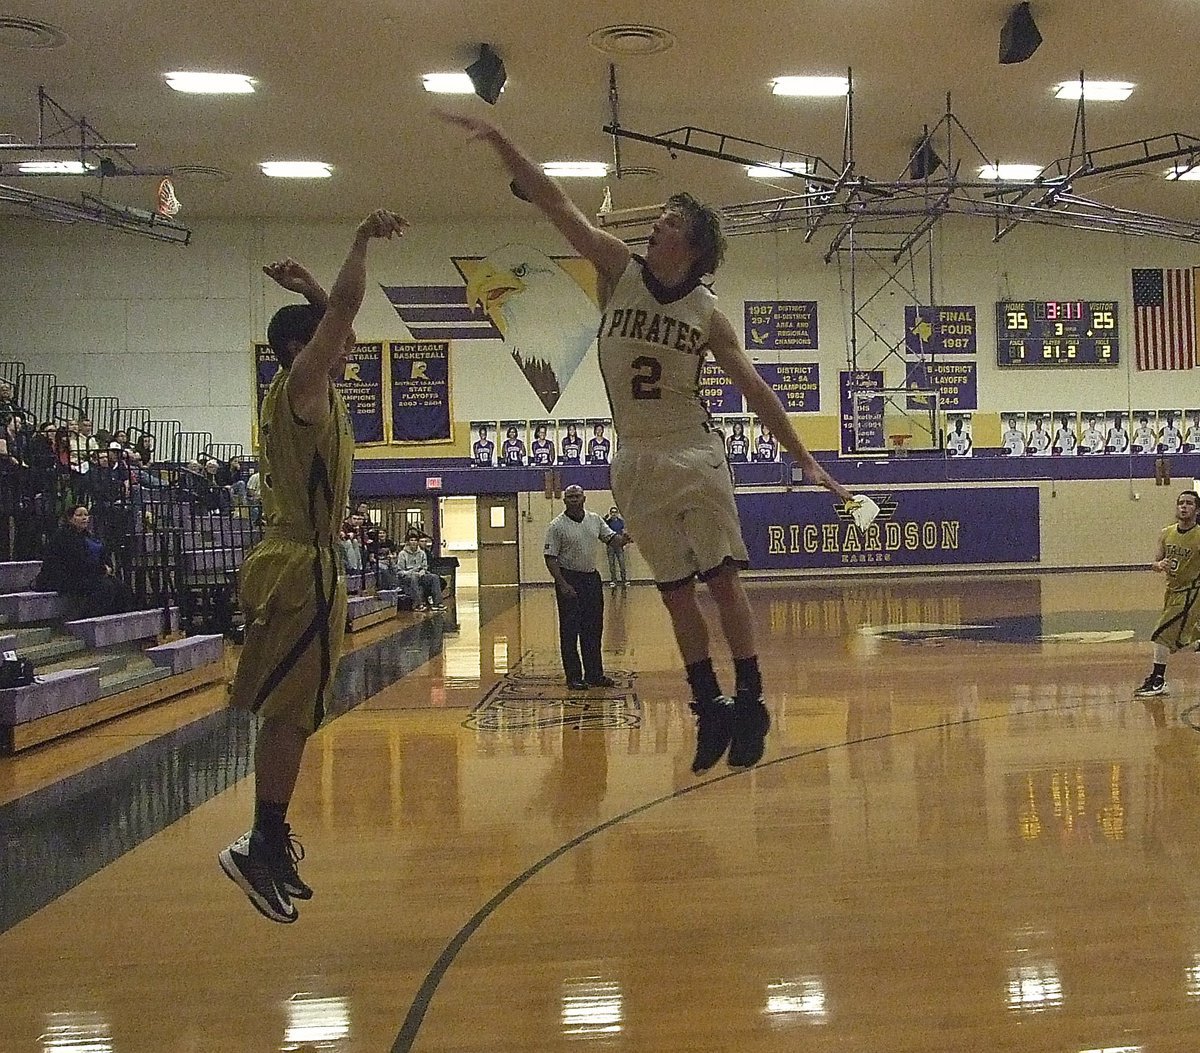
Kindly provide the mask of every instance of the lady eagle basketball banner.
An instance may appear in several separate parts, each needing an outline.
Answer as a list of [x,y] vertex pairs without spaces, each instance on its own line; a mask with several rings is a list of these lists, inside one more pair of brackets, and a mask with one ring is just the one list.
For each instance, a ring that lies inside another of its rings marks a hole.
[[[356,445],[382,443],[384,439],[382,400],[382,343],[359,343],[342,364],[340,374],[333,380],[347,406]],[[265,343],[254,343],[256,401],[255,424],[257,429],[262,403],[268,389],[279,369],[279,365],[269,345]]]
[[452,438],[449,374],[449,340],[427,340],[410,342],[392,341],[389,345],[392,428],[392,444],[409,443],[446,442]]
[[740,493],[736,496],[752,570],[777,570],[840,567],[896,567],[1037,563],[1040,559],[1039,490],[1033,486],[982,486],[911,489],[884,494],[871,493],[882,509],[876,521],[865,532],[858,529],[840,501],[824,491]]
[[354,348],[341,364],[340,371],[333,381],[346,404],[356,445],[378,444],[384,442],[383,391],[383,346],[381,342],[356,343]]

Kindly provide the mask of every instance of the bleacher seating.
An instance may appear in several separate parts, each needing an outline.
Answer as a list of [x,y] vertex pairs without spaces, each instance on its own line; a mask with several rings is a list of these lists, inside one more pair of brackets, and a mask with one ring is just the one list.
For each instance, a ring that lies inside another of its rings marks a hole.
[[[32,685],[0,690],[0,752],[16,752],[225,678],[224,639],[221,635],[199,635],[159,643],[161,637],[178,631],[178,609],[143,610],[92,618],[69,620],[71,604],[55,593],[20,592],[0,594],[0,617],[7,623],[0,630],[0,650],[11,650],[34,664],[36,679]],[[38,569],[30,566],[0,563],[0,581],[21,583]]]

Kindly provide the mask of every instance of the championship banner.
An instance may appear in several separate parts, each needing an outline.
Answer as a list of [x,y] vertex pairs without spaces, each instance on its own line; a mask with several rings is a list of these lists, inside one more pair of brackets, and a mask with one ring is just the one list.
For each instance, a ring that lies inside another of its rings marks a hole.
[[[867,450],[884,450],[884,397],[861,396],[864,390],[881,390],[884,386],[884,375],[882,370],[856,370],[852,371],[839,371],[840,406],[841,416],[841,453],[846,454],[854,453],[861,448]],[[859,396],[857,438],[855,429],[854,396],[857,392]]]
[[955,354],[975,354],[977,350],[977,328],[976,309],[974,305],[949,306],[921,306],[907,305],[905,309],[905,349],[908,356]]
[[[910,362],[907,365],[906,387],[910,389],[937,390],[939,397],[938,409],[942,411],[977,409],[977,363],[970,361]],[[929,399],[919,395],[909,395],[907,399],[907,409],[926,408]]]
[[915,489],[872,495],[882,508],[878,518],[865,532],[857,528],[839,500],[822,491],[739,493],[736,498],[752,570],[890,566],[909,567],[1012,563],[1037,563],[1040,559],[1039,492],[1036,486],[988,486]]
[[699,393],[702,400],[707,406],[710,415],[719,415],[736,414],[742,412],[742,397],[740,392],[720,366],[716,362],[706,361],[701,366],[699,382]]
[[449,355],[450,343],[447,339],[411,342],[395,341],[389,342],[392,430],[391,443],[409,443],[448,442],[452,439],[449,373]]
[[778,397],[787,413],[805,413],[820,412],[819,363],[779,363],[775,364],[756,364],[755,368]]
[[256,397],[255,404],[256,410],[255,417],[256,425],[263,401],[270,384],[280,367],[274,354],[268,343],[254,343],[254,357]]
[[815,350],[818,345],[818,318],[816,301],[787,300],[783,301],[744,301],[745,348],[752,353],[767,350]]
[[346,404],[356,445],[384,443],[383,390],[383,344],[379,342],[357,343],[341,365],[341,371],[334,381]]

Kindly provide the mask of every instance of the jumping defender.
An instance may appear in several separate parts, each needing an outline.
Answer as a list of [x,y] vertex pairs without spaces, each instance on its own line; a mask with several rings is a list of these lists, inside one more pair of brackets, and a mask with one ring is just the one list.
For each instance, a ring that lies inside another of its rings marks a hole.
[[[745,354],[727,317],[716,308],[716,297],[699,279],[715,272],[723,257],[724,241],[717,214],[685,193],[673,196],[653,226],[645,257],[634,256],[622,241],[592,225],[555,183],[498,129],[482,119],[446,114],[445,118],[491,146],[512,175],[516,189],[544,213],[577,251],[590,260],[598,271],[603,314],[598,339],[600,365],[620,443],[612,464],[611,489],[653,572],[685,664],[698,723],[698,742],[692,770],[698,774],[714,766],[727,751],[731,768],[749,767],[761,760],[770,719],[763,700],[751,610],[737,570],[748,563],[723,444],[713,428],[697,387],[700,366],[709,353],[744,394],[746,402],[801,466],[808,479],[851,501],[851,495],[818,465],[797,434],[780,403]],[[695,579],[705,582],[717,603],[721,631],[735,659],[735,699],[723,696],[711,660],[709,629],[696,598]]]
[[230,704],[253,711],[260,719],[255,751],[255,811],[252,829],[219,853],[220,866],[267,919],[285,924],[299,917],[293,900],[310,898],[314,891],[300,878],[295,864],[304,856],[285,821],[307,740],[323,720],[345,628],[347,596],[338,545],[339,526],[348,504],[354,445],[347,408],[332,381],[356,341],[352,325],[365,293],[367,247],[370,240],[403,235],[407,223],[392,212],[377,209],[359,224],[350,250],[328,295],[305,268],[289,259],[263,268],[282,287],[305,296],[309,303],[287,305],[275,313],[268,327],[268,341],[281,367],[266,394],[261,411],[260,464],[265,535],[246,560],[240,573],[239,596],[246,618],[246,639],[231,689]]

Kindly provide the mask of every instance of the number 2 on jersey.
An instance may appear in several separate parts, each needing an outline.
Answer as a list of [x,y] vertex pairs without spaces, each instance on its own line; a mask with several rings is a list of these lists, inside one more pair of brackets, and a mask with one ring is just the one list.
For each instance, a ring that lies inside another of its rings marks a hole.
[[634,359],[632,363],[635,374],[632,378],[631,391],[632,399],[661,399],[660,383],[662,375],[662,364],[657,358],[642,355]]

